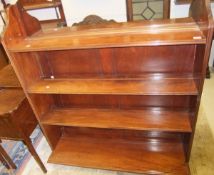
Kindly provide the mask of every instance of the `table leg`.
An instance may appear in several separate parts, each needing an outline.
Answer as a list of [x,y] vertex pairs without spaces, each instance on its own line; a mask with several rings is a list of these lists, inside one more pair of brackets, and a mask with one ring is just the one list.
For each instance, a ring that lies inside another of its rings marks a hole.
[[43,163],[37,153],[34,147],[33,146],[31,141],[30,138],[27,138],[24,140],[23,141],[27,147],[29,151],[32,155],[36,161],[39,165],[41,169],[42,169],[44,173],[47,173],[47,171]]
[[6,167],[6,168],[11,169],[9,168],[16,169],[17,168],[13,161],[12,160],[2,146],[0,144],[0,158],[3,163]]

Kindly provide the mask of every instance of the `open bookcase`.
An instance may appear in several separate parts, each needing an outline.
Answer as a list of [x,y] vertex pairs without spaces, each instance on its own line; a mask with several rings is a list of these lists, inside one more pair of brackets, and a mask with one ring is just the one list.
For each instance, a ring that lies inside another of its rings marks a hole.
[[208,1],[194,0],[190,8],[190,18],[178,19],[122,23],[105,24],[51,29],[42,31],[39,22],[25,12],[19,4],[10,7],[8,11],[9,21],[3,37],[3,44],[28,99],[34,111],[52,150],[49,162],[53,163],[140,173],[157,174],[165,173],[182,175],[189,174],[188,164],[193,140],[198,111],[211,44],[213,22]]

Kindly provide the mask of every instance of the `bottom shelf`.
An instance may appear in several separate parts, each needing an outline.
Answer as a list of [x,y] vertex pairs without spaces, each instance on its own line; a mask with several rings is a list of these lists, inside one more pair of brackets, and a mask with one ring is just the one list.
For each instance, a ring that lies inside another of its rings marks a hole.
[[59,141],[55,149],[52,153],[50,157],[48,162],[53,163],[68,165],[112,170],[141,173],[156,174],[168,173],[173,174],[185,175],[189,174],[188,166],[185,162],[185,159],[183,147],[180,137],[178,138],[162,139],[142,139],[133,141],[128,141],[124,139],[103,138],[89,137],[83,136],[79,137],[77,136],[67,137],[63,136]]

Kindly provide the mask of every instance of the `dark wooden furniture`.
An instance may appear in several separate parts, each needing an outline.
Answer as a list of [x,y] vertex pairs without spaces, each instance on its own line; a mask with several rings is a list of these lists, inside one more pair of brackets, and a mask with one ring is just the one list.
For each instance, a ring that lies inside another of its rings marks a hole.
[[13,88],[21,88],[21,86],[12,67],[10,64],[4,67],[4,68],[0,70],[0,88],[8,88],[6,89]]
[[[19,140],[23,141],[36,161],[37,161],[43,172],[46,172],[46,169],[41,161],[32,144],[30,138],[30,136],[38,123],[29,103],[26,98],[22,90],[19,82],[15,74],[11,65],[9,65],[0,70],[0,138],[3,139]],[[16,167],[5,151],[0,146],[0,158],[3,162],[7,168],[16,168]]]
[[[175,0],[175,2],[177,5],[184,4],[189,4],[193,1],[191,0]],[[210,0],[212,3],[214,0]]]
[[[193,1],[191,0],[176,0],[175,3],[175,4],[180,5],[185,4],[189,4]],[[210,78],[211,76],[210,69],[209,68],[209,64],[208,64],[206,72],[206,78]],[[214,2],[214,0],[209,0],[212,2]]]
[[49,162],[60,164],[152,174],[171,174],[182,175],[189,174],[188,162],[190,156],[199,106],[210,49],[213,26],[213,22],[208,1],[194,0],[190,9],[190,17],[182,19],[164,20],[93,25],[88,25],[42,31],[39,22],[24,12],[19,4],[10,7],[8,16],[10,20],[3,38],[5,48],[26,95],[33,109],[52,150]]
[[43,172],[47,172],[46,169],[43,164],[35,150],[31,142],[30,137],[31,134],[35,128],[38,123],[30,106],[22,90],[20,89],[0,89],[0,138],[2,139],[17,140],[23,141],[23,142],[27,147],[29,151],[37,162],[43,171]]
[[8,59],[5,52],[3,47],[1,43],[0,44],[0,70],[8,64]]

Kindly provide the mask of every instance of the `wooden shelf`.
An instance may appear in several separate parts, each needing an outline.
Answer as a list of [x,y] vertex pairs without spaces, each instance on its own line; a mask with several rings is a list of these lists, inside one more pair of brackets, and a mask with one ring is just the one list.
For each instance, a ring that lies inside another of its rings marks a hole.
[[108,169],[122,171],[141,173],[156,174],[163,174],[168,172],[178,174],[178,172],[183,175],[187,174],[188,169],[185,164],[185,160],[182,142],[179,138],[171,139],[148,139],[137,141],[131,141],[119,139],[113,139],[90,137],[82,137],[75,136],[71,137],[65,137],[60,139],[56,147],[52,153],[49,159],[48,163],[54,163],[68,165],[87,167],[96,168]]
[[45,80],[41,80],[36,82],[28,88],[28,93],[34,93],[57,94],[98,94],[129,95],[197,95],[198,92],[193,79],[171,79],[151,80],[147,79],[139,80],[107,80],[79,79],[67,80],[47,79]]
[[54,2],[56,3],[52,2],[35,2],[37,3],[33,2],[30,2],[22,4],[24,5],[24,9],[27,10],[33,10],[46,8],[50,8],[57,7],[61,5],[61,2]]
[[9,65],[5,67],[0,71],[0,87],[3,88],[21,88],[21,86],[13,69],[11,65]]
[[150,108],[142,110],[128,110],[106,109],[65,109],[57,108],[59,109],[54,109],[43,116],[41,121],[43,124],[52,125],[68,126],[81,127],[104,128],[122,129],[145,130],[161,131],[180,132],[191,132],[191,127],[189,119],[190,115],[188,112],[171,110],[172,111],[163,110],[155,108]]
[[[76,49],[97,48],[118,47],[141,46],[151,46],[189,44],[205,44],[206,42],[205,37],[197,25],[192,18],[186,18],[188,19],[166,20],[165,19],[164,23],[155,22],[144,22],[122,23],[116,23],[100,25],[96,25],[96,28],[92,26],[68,27],[59,29],[59,28],[36,32],[34,35],[23,40],[13,40],[9,46],[9,50],[15,52],[38,51],[60,50],[65,49]],[[151,25],[153,26],[151,29]]]
[[[40,23],[36,18],[32,17],[18,4],[11,6],[8,10],[8,24],[2,38],[2,42],[17,73],[28,96],[40,125],[52,150],[49,162],[60,164],[147,174],[189,175],[188,163],[190,158],[198,109],[203,88],[204,76],[207,66],[206,62],[209,58],[214,24],[208,0],[194,0],[190,6],[189,17],[180,19],[170,19],[119,23],[97,18],[96,24],[86,18],[88,25],[57,28],[41,27]],[[60,4],[59,9],[62,18],[63,11]]]

